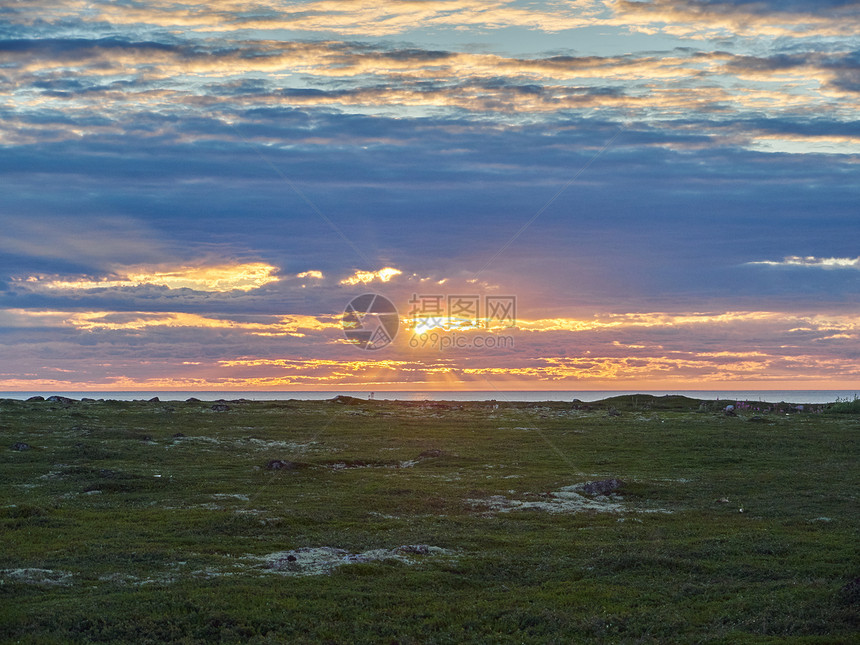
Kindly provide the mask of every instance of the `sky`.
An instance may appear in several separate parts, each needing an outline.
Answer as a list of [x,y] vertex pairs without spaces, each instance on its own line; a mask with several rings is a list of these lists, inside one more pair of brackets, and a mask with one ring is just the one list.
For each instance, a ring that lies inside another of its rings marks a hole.
[[845,0],[512,0],[343,0],[234,2],[2,0],[0,15],[0,391],[154,390],[537,390],[852,389],[860,386],[860,4]]

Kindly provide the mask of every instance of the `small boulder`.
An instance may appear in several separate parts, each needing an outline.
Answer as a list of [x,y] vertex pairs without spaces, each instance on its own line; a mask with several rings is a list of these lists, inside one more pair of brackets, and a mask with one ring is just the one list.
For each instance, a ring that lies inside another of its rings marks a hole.
[[26,402],[44,402],[45,398],[41,396],[37,395],[26,399]]
[[67,397],[56,395],[52,395],[54,396],[49,396],[46,400],[49,402],[62,403],[60,404],[68,405],[74,403],[73,399]]
[[30,450],[31,446],[25,443],[21,442],[17,442],[13,444],[12,444],[11,448],[14,450],[19,451],[25,451]]
[[618,489],[623,485],[622,481],[615,478],[585,483],[582,487],[583,492],[590,495],[607,495]]
[[155,396],[148,400],[148,402],[152,403],[156,403],[161,401],[160,400],[159,397]]
[[213,411],[220,412],[225,412],[230,410],[230,407],[228,405],[221,403],[217,403],[213,405],[212,404],[211,408]]
[[270,460],[266,465],[266,470],[296,470],[299,466],[294,462],[283,460],[276,459],[274,460]]
[[200,399],[194,397],[190,397],[184,402],[192,403],[196,403],[200,402]]

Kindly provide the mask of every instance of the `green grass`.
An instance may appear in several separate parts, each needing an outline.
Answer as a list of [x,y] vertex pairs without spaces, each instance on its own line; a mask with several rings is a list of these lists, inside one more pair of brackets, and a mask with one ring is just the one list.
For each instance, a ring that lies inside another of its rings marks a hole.
[[[77,402],[70,405],[0,400],[0,640],[21,643],[536,643],[858,643],[858,544],[858,416],[849,414],[742,411],[732,418],[720,412],[724,403],[638,395],[585,405],[482,403],[419,404],[376,401],[229,403],[230,411],[214,412],[210,403]],[[268,553],[332,546],[355,554],[418,544],[444,548],[444,554],[346,564],[321,575],[282,575],[259,564]],[[623,480],[619,511],[550,512],[563,486],[613,477]],[[498,498],[549,506],[493,512],[490,501]],[[266,464],[275,458],[295,463],[294,469],[268,470]],[[31,445],[29,451],[10,448],[18,441]]]
[[828,411],[837,413],[860,414],[860,399],[855,395],[851,401],[847,399],[843,400],[837,399],[836,402],[828,406]]

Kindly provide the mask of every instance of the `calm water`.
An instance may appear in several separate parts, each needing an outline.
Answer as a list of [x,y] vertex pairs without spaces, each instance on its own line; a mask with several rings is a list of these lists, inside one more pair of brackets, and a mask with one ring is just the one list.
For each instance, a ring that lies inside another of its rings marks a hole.
[[[853,400],[860,392],[859,390],[738,390],[714,391],[710,390],[642,391],[623,390],[619,391],[428,391],[423,390],[374,392],[374,398],[381,400],[431,400],[480,401],[488,400],[505,401],[570,401],[577,399],[588,402],[622,394],[682,395],[700,399],[716,399],[734,401],[755,401],[805,403],[826,403],[842,399]],[[192,397],[207,401],[222,399],[279,400],[295,399],[306,400],[330,399],[338,395],[346,395],[366,399],[371,395],[369,390],[357,391],[112,391],[66,392],[58,391],[0,392],[0,398],[25,399],[36,395],[47,396],[58,394],[77,399],[85,397],[96,399],[131,400],[149,399],[158,396],[162,401],[183,400]]]

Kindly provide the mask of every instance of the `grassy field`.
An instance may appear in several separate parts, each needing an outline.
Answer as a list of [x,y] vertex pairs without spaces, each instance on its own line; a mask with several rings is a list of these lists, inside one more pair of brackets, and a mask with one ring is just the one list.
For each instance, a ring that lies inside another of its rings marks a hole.
[[[749,409],[727,417],[721,404],[674,397],[625,396],[595,404],[413,403],[341,399],[332,401],[213,402],[28,402],[0,400],[0,638],[4,643],[199,643],[860,643],[860,562],[858,558],[858,440],[860,416],[851,413]],[[602,495],[583,483],[618,479]]]

